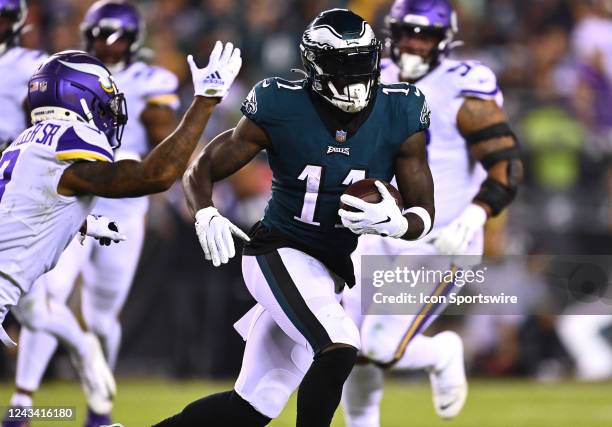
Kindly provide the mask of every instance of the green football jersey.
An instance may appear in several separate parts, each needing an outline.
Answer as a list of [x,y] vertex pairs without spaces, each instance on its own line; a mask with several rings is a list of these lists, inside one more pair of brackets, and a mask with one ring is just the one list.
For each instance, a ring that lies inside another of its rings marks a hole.
[[272,146],[267,151],[269,163],[273,173],[272,196],[267,206],[262,223],[264,227],[286,237],[286,243],[276,243],[275,247],[288,246],[300,249],[320,260],[352,285],[355,280],[343,270],[350,267],[350,255],[355,249],[358,236],[342,226],[338,213],[340,197],[351,183],[367,178],[376,178],[389,182],[394,175],[395,157],[399,147],[413,134],[429,127],[429,111],[424,95],[413,85],[404,83],[379,85],[374,98],[358,127],[352,129],[332,128],[310,97],[318,97],[308,87],[306,80],[289,81],[278,78],[269,78],[257,84],[248,95],[241,108],[244,115],[258,125],[268,136]]

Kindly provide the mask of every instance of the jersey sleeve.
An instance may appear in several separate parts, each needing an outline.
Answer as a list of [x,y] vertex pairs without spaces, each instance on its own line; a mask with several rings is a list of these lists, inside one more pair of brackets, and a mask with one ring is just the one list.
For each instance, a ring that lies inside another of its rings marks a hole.
[[56,147],[55,155],[58,160],[65,161],[85,160],[90,161],[98,161],[113,162],[114,158],[113,151],[105,135],[99,130],[83,125],[69,126],[59,138]]
[[274,79],[265,79],[254,86],[249,93],[243,102],[241,108],[242,114],[255,123],[263,129],[267,131],[268,127],[271,126],[274,120],[278,120],[278,116],[275,111],[275,93],[277,85]]
[[167,107],[175,110],[179,108],[180,102],[177,92],[178,88],[178,79],[173,73],[163,68],[155,66],[151,66],[145,83],[145,91],[144,96],[146,100],[147,104],[151,104],[157,106]]
[[460,96],[477,98],[485,100],[496,100],[501,96],[501,92],[498,86],[496,76],[490,68],[478,62],[463,62],[449,71],[453,73],[454,82]]
[[429,128],[430,124],[430,117],[431,113],[424,93],[418,89],[415,85],[401,84],[397,84],[392,86],[388,91],[394,90],[393,94],[397,99],[397,113],[396,123],[403,123],[402,135],[402,142],[413,134],[423,131]]

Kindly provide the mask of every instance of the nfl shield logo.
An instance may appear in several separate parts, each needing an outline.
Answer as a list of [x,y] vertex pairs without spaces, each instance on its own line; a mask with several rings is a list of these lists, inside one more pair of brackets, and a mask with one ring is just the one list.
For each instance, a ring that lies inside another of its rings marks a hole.
[[347,133],[346,131],[338,130],[336,132],[336,138],[335,138],[337,142],[344,142],[346,141]]

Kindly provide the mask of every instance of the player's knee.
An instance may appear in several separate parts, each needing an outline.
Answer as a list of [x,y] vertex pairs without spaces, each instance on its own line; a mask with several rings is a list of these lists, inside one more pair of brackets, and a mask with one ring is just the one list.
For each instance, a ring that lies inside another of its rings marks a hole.
[[22,325],[32,330],[38,330],[42,328],[48,317],[48,308],[45,299],[33,294],[23,296],[18,305],[13,308],[13,313]]
[[457,348],[463,350],[463,341],[457,333],[453,331],[444,331],[437,334],[432,338],[436,339],[436,340],[441,343],[441,347],[451,349]]
[[105,338],[117,331],[121,331],[121,326],[119,321],[114,314],[105,313],[101,312],[97,312],[95,316],[92,316],[86,321],[88,329],[99,337]]
[[[339,346],[349,346],[359,350],[361,346],[360,334],[358,328],[342,307],[338,304],[330,304],[316,311],[314,314],[321,322],[329,336],[332,345]],[[319,349],[320,353],[323,349]]]
[[268,372],[260,379],[256,385],[247,389],[242,385],[236,385],[236,393],[240,396],[259,412],[269,418],[276,418],[281,413],[294,390],[298,387],[303,377],[283,369],[273,369]]
[[361,353],[370,360],[377,363],[387,363],[393,360],[399,346],[401,338],[389,333],[385,330],[384,325],[379,325],[380,327],[375,326],[371,328],[362,328],[362,333],[361,337],[362,341]]

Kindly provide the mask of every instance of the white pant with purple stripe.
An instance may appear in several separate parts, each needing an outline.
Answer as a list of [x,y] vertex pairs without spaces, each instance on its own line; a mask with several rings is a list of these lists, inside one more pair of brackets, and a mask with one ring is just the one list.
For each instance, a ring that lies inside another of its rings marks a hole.
[[[426,304],[413,314],[407,314],[363,315],[361,303],[361,256],[374,255],[385,255],[389,258],[404,255],[412,255],[418,266],[417,258],[422,256],[424,264],[445,270],[451,270],[451,263],[440,256],[430,240],[426,238],[422,241],[410,242],[373,235],[360,236],[358,247],[351,257],[355,266],[356,280],[356,286],[344,292],[343,303],[347,312],[360,329],[362,344],[361,352],[370,359],[384,365],[392,363],[402,357],[409,343],[416,335],[425,331],[428,327],[446,307],[446,304]],[[481,230],[474,238],[466,251],[465,255],[482,255],[484,234]],[[431,293],[442,294],[448,292],[454,285],[450,283],[440,283]]]

